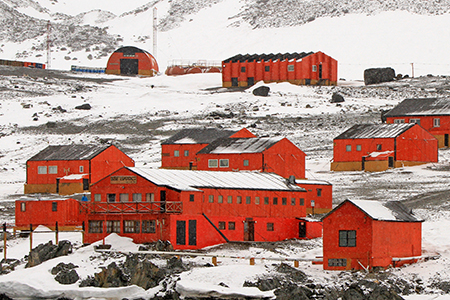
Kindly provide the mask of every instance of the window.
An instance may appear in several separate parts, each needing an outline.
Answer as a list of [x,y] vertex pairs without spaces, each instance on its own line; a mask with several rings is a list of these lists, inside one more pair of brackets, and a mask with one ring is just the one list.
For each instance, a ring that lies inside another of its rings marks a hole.
[[121,193],[119,196],[120,198],[120,202],[128,202],[129,200],[129,195],[125,193]]
[[232,196],[228,196],[227,198],[227,202],[230,203],[234,202],[232,200]]
[[356,247],[356,231],[354,230],[340,230],[339,233],[339,247]]
[[211,168],[217,168],[218,166],[218,160],[216,159],[209,159],[208,162],[208,167]]
[[322,189],[317,189],[317,196],[320,197],[322,196]]
[[195,195],[194,194],[190,194],[189,196],[189,200],[190,202],[194,202],[195,198]]
[[273,205],[277,205],[278,203],[278,199],[279,198],[275,197],[273,199]]
[[318,66],[314,65],[312,67],[312,72],[317,72],[317,67]]
[[140,223],[139,221],[129,220],[125,220],[123,221],[124,225],[124,233],[139,233],[140,229]]
[[140,193],[133,193],[132,196],[133,202],[141,202],[142,200],[142,194]]
[[20,208],[22,212],[25,212],[26,210],[26,203],[25,202],[21,202]]
[[288,65],[287,68],[288,73],[289,72],[293,72],[295,70],[295,66],[293,65]]
[[440,118],[434,118],[433,121],[433,127],[440,127]]
[[174,157],[179,157],[179,153],[180,155],[179,151],[180,150],[174,150]]
[[335,266],[340,267],[347,266],[347,259],[328,259],[328,266]]
[[156,221],[154,220],[145,220],[143,221],[142,222],[142,233],[155,233],[156,231]]
[[228,222],[228,230],[235,230],[235,222]]
[[356,145],[356,151],[361,151],[362,147],[361,149],[361,145]]
[[220,167],[229,167],[229,160],[227,159],[220,159],[219,163],[220,165]]
[[146,201],[149,202],[153,202],[154,200],[154,193],[146,193]]
[[226,222],[222,221],[219,221],[218,225],[218,229],[220,230],[224,230],[226,229],[225,225],[226,227]]
[[376,150],[379,151],[383,150],[382,149],[382,145],[381,144],[377,144],[376,146]]
[[304,206],[304,198],[300,198],[299,200],[299,204],[300,206]]
[[409,123],[414,123],[420,125],[420,119],[411,119],[410,118]]
[[236,199],[236,203],[238,204],[242,204],[242,196],[237,196]]
[[218,203],[223,203],[223,197],[224,196],[220,195],[218,197]]
[[184,150],[184,156],[187,157],[189,156],[189,150]]
[[265,72],[269,72],[270,70],[270,66],[265,66]]
[[94,194],[94,201],[97,202],[101,202],[101,194]]
[[58,203],[56,202],[52,202],[52,211],[56,212],[57,211]]
[[282,205],[287,205],[287,199],[288,198],[284,197],[282,199]]
[[243,160],[243,166],[249,166],[249,160]]
[[120,221],[118,220],[108,220],[110,221],[106,221],[106,227],[107,233],[120,233]]
[[347,152],[351,152],[351,145],[346,145],[346,150]]
[[246,68],[245,67],[241,67],[241,71],[242,73],[246,72]]
[[294,206],[296,205],[296,199],[295,198],[291,198],[291,205]]
[[38,166],[38,174],[47,174],[47,167],[45,166]]
[[58,170],[57,166],[49,166],[48,169],[48,173],[51,174],[57,174],[57,170]]
[[260,197],[255,197],[255,204],[258,205],[260,204]]
[[79,173],[83,173],[84,171],[84,166],[79,166]]
[[102,233],[103,231],[103,222],[101,221],[90,220],[88,224],[88,229],[89,233]]
[[209,203],[213,203],[214,201],[214,195],[209,195]]
[[274,223],[267,223],[267,231],[274,231]]
[[394,119],[394,123],[398,124],[405,123],[405,119]]
[[251,197],[250,196],[246,196],[246,204],[251,204]]
[[116,202],[116,194],[107,194],[107,198],[108,202]]
[[267,205],[269,204],[269,197],[264,197],[264,204]]

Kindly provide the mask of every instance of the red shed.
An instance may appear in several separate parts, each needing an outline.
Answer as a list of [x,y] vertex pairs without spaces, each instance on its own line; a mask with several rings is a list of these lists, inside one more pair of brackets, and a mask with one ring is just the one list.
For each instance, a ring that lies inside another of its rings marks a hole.
[[292,176],[296,178],[305,178],[305,153],[290,141],[287,138],[277,137],[275,138],[229,138],[217,139],[201,150],[197,154],[198,160],[197,165],[199,170],[222,171],[233,171],[250,170],[275,173],[285,178]]
[[438,139],[438,148],[449,147],[450,121],[450,101],[446,98],[419,98],[417,99],[406,99],[384,115],[387,123],[414,123],[418,124]]
[[331,165],[331,170],[336,171],[352,171],[356,170],[377,171],[383,171],[389,168],[418,165],[438,161],[438,144],[437,139],[417,124],[360,124],[352,127],[338,136],[334,139],[333,158]]
[[275,174],[254,172],[223,172],[157,169],[143,169],[124,167],[91,186],[91,198],[95,201],[82,202],[88,226],[86,241],[90,243],[98,240],[113,232],[130,237],[138,243],[167,240],[177,249],[195,249],[230,241],[276,241],[300,237],[300,223],[306,214],[304,203],[300,203],[300,198],[304,197],[305,190]]
[[151,54],[144,50],[135,47],[129,46],[125,46],[127,47],[122,47],[113,52],[108,61],[107,66],[105,72],[106,74],[125,75],[132,75],[153,76],[157,74],[159,70],[157,62],[155,58]]
[[395,265],[414,262],[421,254],[421,226],[423,221],[416,218],[409,209],[399,202],[393,201],[384,203],[376,201],[346,200],[339,205],[323,218],[323,268],[329,270],[370,269],[374,267],[387,267],[394,264],[393,259],[398,258],[405,259]]
[[311,215],[328,213],[332,208],[332,184],[329,182],[320,180],[296,179],[296,184],[301,187],[305,189],[307,192],[305,199],[306,213]]
[[31,158],[27,162],[27,179],[24,188],[25,194],[34,193],[58,193],[62,195],[67,195],[89,191],[90,184],[97,181],[123,166],[134,166],[134,161],[115,146],[113,145],[74,145],[67,145],[49,146]]
[[245,137],[254,137],[256,136],[245,128],[237,131],[224,130],[215,128],[192,128],[190,129],[183,129],[168,139],[161,143],[162,153],[162,164],[161,168],[176,169],[190,169],[194,170],[197,169],[197,152],[204,148],[210,143],[217,139],[228,137],[244,138]]
[[224,60],[222,63],[222,73],[223,87],[245,87],[254,85],[257,81],[272,82],[282,82],[286,81],[298,85],[337,85],[338,70],[337,67],[337,61],[331,57],[319,51],[315,53],[311,52],[276,54],[247,54],[245,55],[239,54]]

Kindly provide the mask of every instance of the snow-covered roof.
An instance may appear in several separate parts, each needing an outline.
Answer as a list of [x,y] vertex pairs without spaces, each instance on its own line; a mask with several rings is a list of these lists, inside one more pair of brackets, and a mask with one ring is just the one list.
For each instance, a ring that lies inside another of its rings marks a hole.
[[242,62],[249,61],[247,62],[260,61],[266,61],[273,60],[271,61],[280,60],[284,60],[301,59],[314,53],[315,52],[303,52],[299,53],[295,52],[293,53],[287,53],[281,54],[283,53],[272,54],[274,53],[266,54],[238,54],[223,61],[224,63],[229,62]]
[[271,173],[249,172],[251,171],[233,172],[207,171],[177,170],[165,169],[148,169],[132,167],[125,167],[128,169],[151,182],[159,186],[166,186],[177,190],[196,191],[202,188],[231,189],[265,190],[278,191],[293,191],[304,192],[307,190],[295,185],[289,184],[286,179],[278,175]]
[[417,219],[413,214],[411,210],[398,201],[390,201],[386,202],[363,200],[345,200],[350,202],[359,208],[373,219],[383,221],[393,221],[416,222],[421,222],[421,220]]
[[295,180],[296,184],[305,185],[311,184],[318,185],[331,185],[331,183],[327,181],[322,180],[318,180],[302,179],[297,179]]
[[414,116],[427,116],[450,115],[450,99],[446,98],[417,98],[415,99],[406,99],[404,100],[391,110],[385,114],[385,117]]
[[284,138],[282,137],[276,137],[274,138],[234,138],[220,139],[213,142],[198,152],[198,154],[211,154],[250,153],[258,153],[262,152],[271,147]]
[[29,161],[40,161],[63,160],[88,160],[93,158],[100,153],[106,149],[111,145],[92,145],[75,144],[71,145],[53,145],[49,146],[34,156],[29,159]]
[[161,142],[161,144],[208,144],[219,138],[226,138],[230,136],[235,133],[235,131],[225,130],[220,129],[216,128],[191,128],[189,129],[184,129],[178,132],[171,137]]
[[67,180],[79,180],[84,178],[88,178],[89,174],[69,174],[71,175],[64,176],[60,179]]
[[353,126],[333,139],[354,139],[377,138],[393,138],[397,137],[412,127],[417,124],[411,123],[402,123],[398,124],[358,124]]

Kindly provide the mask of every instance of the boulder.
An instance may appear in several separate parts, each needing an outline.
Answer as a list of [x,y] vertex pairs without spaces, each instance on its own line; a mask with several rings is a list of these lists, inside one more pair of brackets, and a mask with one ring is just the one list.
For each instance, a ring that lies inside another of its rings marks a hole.
[[254,94],[252,95],[259,96],[268,96],[270,89],[269,87],[265,86],[261,86],[259,87],[254,89],[252,93]]
[[68,240],[63,240],[58,243],[58,245],[53,245],[52,240],[45,244],[41,244],[36,247],[32,249],[28,257],[28,261],[25,268],[32,267],[38,265],[43,262],[56,257],[63,256],[67,255],[72,252],[72,245]]
[[55,277],[55,280],[61,284],[71,284],[75,283],[79,280],[79,276],[75,270],[73,269],[69,270],[63,270],[58,273]]
[[110,287],[118,287],[127,286],[129,279],[127,275],[123,273],[123,271],[119,268],[115,262],[110,264],[100,272],[95,274],[93,282],[96,284],[93,286],[109,288]]
[[344,97],[338,93],[337,94],[336,92],[332,94],[332,99],[329,101],[332,103],[340,103],[345,101]]
[[79,267],[73,264],[74,263],[69,263],[67,264],[63,262],[59,263],[59,264],[52,268],[51,273],[53,275],[55,275],[62,271],[66,271],[71,270]]
[[86,103],[75,107],[75,109],[82,110],[90,110],[92,108],[90,104]]
[[395,77],[395,70],[389,67],[387,68],[376,68],[366,69],[364,72],[364,79],[365,85],[375,84],[385,82],[393,81]]
[[166,272],[162,269],[159,268],[150,261],[137,255],[128,255],[124,264],[124,268],[127,274],[129,274],[129,284],[133,284],[141,287],[145,289],[153,288],[158,285],[161,280],[165,277]]

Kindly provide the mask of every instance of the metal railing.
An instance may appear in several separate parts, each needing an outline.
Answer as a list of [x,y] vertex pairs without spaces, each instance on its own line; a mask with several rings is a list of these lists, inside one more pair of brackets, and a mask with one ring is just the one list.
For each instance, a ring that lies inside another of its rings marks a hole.
[[80,210],[82,213],[95,214],[121,214],[144,213],[152,214],[169,213],[182,213],[182,201],[154,201],[152,202],[80,202]]

